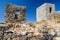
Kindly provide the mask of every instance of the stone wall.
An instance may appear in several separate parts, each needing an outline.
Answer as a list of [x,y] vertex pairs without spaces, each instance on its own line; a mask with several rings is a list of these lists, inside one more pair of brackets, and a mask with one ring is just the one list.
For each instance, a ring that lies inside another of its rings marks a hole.
[[5,21],[6,23],[10,22],[9,23],[15,22],[18,23],[16,22],[22,23],[20,22],[25,22],[26,16],[25,12],[26,14],[26,7],[24,6],[18,6],[10,4],[8,4],[6,5],[5,16]]
[[52,15],[55,11],[55,5],[53,4],[47,3],[42,4],[44,5],[39,6],[36,10],[36,21],[38,22],[42,20],[51,20],[52,19],[51,15],[52,17],[51,13]]

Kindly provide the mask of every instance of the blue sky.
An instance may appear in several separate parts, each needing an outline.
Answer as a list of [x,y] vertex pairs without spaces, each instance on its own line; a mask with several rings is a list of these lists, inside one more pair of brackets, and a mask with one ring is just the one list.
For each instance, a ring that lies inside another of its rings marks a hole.
[[56,5],[56,11],[60,10],[60,0],[0,0],[0,22],[4,22],[4,17],[5,9],[5,5],[8,3],[15,4],[19,6],[26,6],[26,22],[36,22],[36,8],[40,6],[45,3],[52,3]]

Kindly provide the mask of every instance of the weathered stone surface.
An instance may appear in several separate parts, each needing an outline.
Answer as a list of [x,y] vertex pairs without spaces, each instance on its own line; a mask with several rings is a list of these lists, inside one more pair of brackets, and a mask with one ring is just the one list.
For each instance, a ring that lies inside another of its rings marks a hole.
[[25,12],[26,14],[26,7],[24,6],[18,6],[10,4],[8,4],[6,5],[5,16],[5,21],[6,23],[10,22],[10,23],[14,22],[18,23],[16,22],[22,23],[20,22],[25,22],[26,16]]
[[[41,21],[40,23],[37,24],[37,23],[24,23],[25,22],[25,11],[27,11],[25,10],[26,8],[24,6],[16,6],[16,5],[11,5],[11,4],[8,4],[6,5],[6,11],[5,11],[6,13],[5,13],[5,21],[6,23],[0,23],[0,40],[54,40],[55,39],[56,40],[57,36],[59,37],[57,40],[60,39],[60,24],[57,25],[57,24],[54,23],[50,21]],[[50,19],[49,17],[48,18]],[[52,29],[54,29],[52,30]],[[53,30],[55,30],[53,31]],[[40,11],[40,10],[39,10]],[[59,13],[60,13],[60,12]],[[49,16],[49,15],[48,15]],[[58,16],[58,15],[57,15]],[[58,17],[57,17],[58,18]],[[60,17],[59,17],[60,18]],[[24,21],[24,22],[23,21]],[[2,32],[1,31],[2,31]],[[56,38],[55,37],[56,37]],[[54,39],[53,39],[54,38]]]

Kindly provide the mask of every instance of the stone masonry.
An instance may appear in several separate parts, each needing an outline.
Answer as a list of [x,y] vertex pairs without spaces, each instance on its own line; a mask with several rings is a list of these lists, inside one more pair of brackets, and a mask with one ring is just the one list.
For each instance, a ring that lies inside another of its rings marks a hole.
[[5,18],[5,22],[8,23],[16,23],[14,22],[18,23],[17,22],[21,23],[22,21],[22,23],[25,22],[26,16],[25,12],[26,14],[26,7],[24,6],[18,6],[10,4],[8,4],[6,5]]
[[[49,20],[52,19],[53,16],[53,19],[57,19],[60,18],[60,11],[57,12],[55,12],[55,8],[54,8],[55,7],[54,4],[46,3],[42,6],[41,7],[37,8],[37,21],[41,21],[41,22],[36,22],[36,23],[28,22],[28,23],[25,22],[25,19],[26,19],[26,14],[25,13],[26,13],[26,7],[25,6],[16,6],[16,5],[8,4],[6,5],[6,11],[5,11],[5,22],[2,23],[0,23],[0,40],[60,40],[60,24],[56,24],[56,23],[54,23],[54,21],[52,22]],[[41,20],[45,20],[45,21],[41,21]],[[46,20],[47,20],[47,21]],[[56,39],[57,38],[57,39]]]

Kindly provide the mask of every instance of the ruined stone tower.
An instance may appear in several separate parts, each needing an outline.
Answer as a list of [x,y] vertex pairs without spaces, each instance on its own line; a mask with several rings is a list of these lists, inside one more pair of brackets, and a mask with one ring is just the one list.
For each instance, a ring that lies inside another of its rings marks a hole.
[[37,8],[36,11],[36,19],[37,17],[36,21],[47,20],[51,20],[53,18],[52,15],[53,13],[54,15],[55,9],[55,5],[50,3],[44,3],[44,4]]
[[10,4],[8,4],[6,5],[5,16],[5,22],[8,23],[16,23],[14,22],[18,23],[22,23],[25,22],[26,16],[26,7],[24,6],[18,6]]

